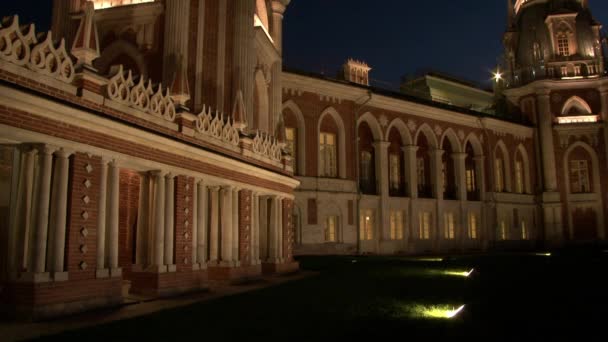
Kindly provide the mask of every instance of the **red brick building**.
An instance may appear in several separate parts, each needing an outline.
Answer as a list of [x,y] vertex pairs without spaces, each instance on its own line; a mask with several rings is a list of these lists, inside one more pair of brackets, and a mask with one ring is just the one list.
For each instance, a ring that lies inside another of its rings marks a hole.
[[[0,299],[4,312],[41,318],[121,303],[126,292],[157,296],[199,290],[214,281],[229,281],[298,269],[292,253],[311,254],[452,252],[595,242],[605,239],[606,145],[608,137],[604,124],[608,111],[603,42],[585,1],[534,0],[509,2],[509,26],[505,37],[506,59],[494,93],[439,75],[427,75],[398,93],[369,87],[369,65],[349,59],[340,80],[282,70],[282,18],[289,0],[94,0],[54,0],[52,32],[41,34],[15,17],[3,19],[0,28]],[[531,26],[543,32],[532,35]]]

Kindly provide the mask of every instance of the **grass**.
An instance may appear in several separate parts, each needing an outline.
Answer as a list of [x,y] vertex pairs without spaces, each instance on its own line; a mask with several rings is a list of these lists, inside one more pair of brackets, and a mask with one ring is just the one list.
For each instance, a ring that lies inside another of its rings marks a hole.
[[[608,257],[606,253],[563,254],[555,253],[550,257],[531,254],[521,255],[500,255],[445,258],[441,261],[394,257],[307,257],[300,259],[303,269],[320,271],[319,276],[253,292],[161,312],[147,316],[54,336],[48,339],[103,340],[107,341],[152,339],[161,340],[192,338],[196,340],[234,340],[244,338],[251,340],[313,340],[368,338],[374,341],[388,337],[414,341],[459,340],[463,338],[493,341],[603,340],[608,294],[607,270]],[[445,313],[456,309],[465,304],[465,308],[452,319],[445,319]],[[468,278],[461,275],[472,268],[476,269]]]

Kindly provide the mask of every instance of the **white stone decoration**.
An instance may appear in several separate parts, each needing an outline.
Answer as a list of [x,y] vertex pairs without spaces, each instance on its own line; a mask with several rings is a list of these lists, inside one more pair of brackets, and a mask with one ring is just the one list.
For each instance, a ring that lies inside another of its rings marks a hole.
[[88,173],[90,173],[94,170],[93,169],[92,165],[88,163],[85,167],[85,171]]
[[87,246],[85,245],[81,245],[80,250],[82,254],[86,254],[88,250]]
[[439,125],[435,125],[434,130],[434,131],[437,136],[441,136],[443,132],[443,130]]
[[81,236],[85,238],[88,236],[88,232],[87,228],[85,228],[83,227],[80,232]]
[[381,127],[386,128],[388,126],[389,122],[388,117],[387,119],[386,115],[381,115],[379,118],[379,122],[381,126]]
[[411,133],[415,132],[415,131],[417,127],[416,122],[414,120],[410,119],[409,121],[408,119],[407,126]]
[[49,31],[46,35],[46,39],[41,43],[32,48],[30,61],[28,67],[32,70],[37,72],[60,80],[67,83],[71,83],[74,79],[75,73],[74,65],[65,48],[65,40],[62,38],[58,46],[56,46],[52,39],[52,32]]
[[87,189],[91,187],[92,185],[91,181],[88,179],[86,179],[83,184]]
[[89,217],[89,215],[87,211],[83,211],[81,215],[81,217],[85,220],[87,220]]
[[85,195],[82,199],[82,200],[85,204],[89,204],[90,202],[90,197],[87,195]]
[[225,119],[223,114],[216,111],[214,115],[211,107],[204,106],[202,112],[198,115],[198,119],[196,122],[196,128],[198,132],[219,142],[224,142],[234,146],[239,146],[240,138],[238,129],[235,127],[234,120],[230,118]]
[[80,266],[81,271],[82,270],[86,270],[88,266],[86,262],[82,261],[79,266]]
[[267,134],[257,131],[255,138],[253,140],[253,152],[261,155],[274,161],[280,162],[281,160],[282,154],[280,145],[277,139]]
[[57,46],[52,39],[52,34],[50,31],[44,36],[44,40],[39,44],[36,37],[35,28],[33,24],[21,26],[19,23],[19,16],[15,16],[4,19],[0,24],[0,59],[10,62],[19,66],[27,67],[33,71],[59,80],[68,83],[73,81],[75,72],[73,62],[65,48],[65,42],[62,38]]
[[170,122],[174,122],[176,115],[176,111],[174,102],[170,95],[169,88],[165,89],[159,84],[155,92],[151,80],[146,81],[140,77],[136,85],[131,71],[125,72],[121,64],[117,68],[113,69],[112,75],[108,82],[107,95],[111,100],[118,102],[133,108],[162,118]]
[[459,139],[463,142],[466,137],[465,132],[461,129],[459,130],[458,130],[457,134]]

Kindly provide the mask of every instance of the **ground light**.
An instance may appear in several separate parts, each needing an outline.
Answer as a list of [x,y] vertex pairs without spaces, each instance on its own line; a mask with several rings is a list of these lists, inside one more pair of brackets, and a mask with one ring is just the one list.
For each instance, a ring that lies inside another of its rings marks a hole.
[[553,255],[550,253],[535,253],[536,256],[541,256],[550,257]]
[[451,319],[455,317],[465,309],[465,304],[457,308],[445,305],[435,306],[427,306],[417,305],[412,310],[414,315],[420,317],[435,319]]
[[457,276],[465,277],[469,277],[474,271],[474,269],[469,270],[471,271],[443,271],[442,273],[446,275]]

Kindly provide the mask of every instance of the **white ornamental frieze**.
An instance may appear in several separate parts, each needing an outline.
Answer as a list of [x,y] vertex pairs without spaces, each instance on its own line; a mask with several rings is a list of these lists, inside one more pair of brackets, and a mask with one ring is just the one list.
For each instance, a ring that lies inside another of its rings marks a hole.
[[216,111],[213,114],[212,108],[204,106],[202,111],[198,116],[196,123],[196,128],[199,133],[216,140],[230,144],[237,147],[240,141],[239,132],[234,124],[234,120],[230,118],[224,118],[224,115]]

